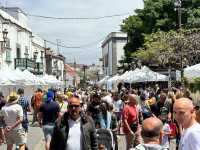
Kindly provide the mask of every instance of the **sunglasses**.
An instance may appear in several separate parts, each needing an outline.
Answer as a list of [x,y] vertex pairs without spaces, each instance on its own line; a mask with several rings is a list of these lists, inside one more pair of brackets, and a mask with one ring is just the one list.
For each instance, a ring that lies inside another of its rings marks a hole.
[[69,108],[75,108],[73,107],[77,108],[81,105],[69,105]]

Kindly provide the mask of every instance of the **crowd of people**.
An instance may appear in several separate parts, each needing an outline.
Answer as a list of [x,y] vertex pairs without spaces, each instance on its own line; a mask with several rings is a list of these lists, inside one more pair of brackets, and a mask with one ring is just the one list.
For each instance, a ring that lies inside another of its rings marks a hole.
[[119,150],[118,143],[119,136],[125,136],[126,142],[123,147],[124,149],[141,150],[200,150],[200,127],[199,123],[200,113],[199,106],[194,103],[190,95],[189,91],[177,88],[161,89],[157,86],[149,88],[129,89],[123,87],[116,91],[107,91],[96,87],[84,89],[50,89],[46,91],[39,89],[35,92],[29,101],[24,95],[24,89],[20,88],[15,92],[11,92],[7,98],[4,98],[3,93],[0,92],[0,143],[7,143],[7,150],[12,150],[14,144],[21,150],[28,149],[27,139],[27,135],[29,127],[28,112],[32,112],[33,116],[32,125],[41,127],[44,135],[45,143],[45,149],[50,150]]

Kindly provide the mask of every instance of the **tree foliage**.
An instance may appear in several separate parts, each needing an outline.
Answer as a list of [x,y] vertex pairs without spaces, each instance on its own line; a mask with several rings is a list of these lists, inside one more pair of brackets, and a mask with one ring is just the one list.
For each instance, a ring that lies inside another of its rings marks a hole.
[[197,93],[195,92],[200,91],[200,78],[197,78],[193,79],[194,80],[190,83],[189,84],[189,89],[192,91],[190,92]]
[[[130,16],[124,20],[123,21],[121,25],[121,31],[126,32],[128,36],[128,42],[124,48],[125,50],[125,55],[124,62],[131,62],[131,54],[139,49],[144,46],[146,47],[148,46],[143,44],[149,44],[145,42],[147,37],[148,39],[148,34],[149,34],[162,31],[168,32],[168,31],[177,29],[178,19],[177,11],[176,10],[174,4],[175,0],[144,0],[144,7],[145,8],[136,10],[134,15]],[[200,1],[198,0],[182,0],[182,27],[186,29],[189,28],[199,27],[200,25]],[[153,52],[149,51],[148,51],[146,55],[152,56]],[[166,45],[161,46],[161,43],[159,48],[164,49]],[[144,51],[140,53],[145,53]],[[161,42],[163,42],[162,39]],[[152,51],[154,51],[153,48]]]
[[159,31],[155,33],[149,34],[145,36],[145,41],[142,48],[140,48],[135,52],[132,55],[139,58],[142,62],[146,64],[150,63],[159,64],[159,65],[164,66],[169,65],[174,67],[175,68],[181,68],[181,63],[183,63],[183,67],[190,64],[193,60],[193,57],[199,55],[200,53],[200,30],[198,29],[192,29],[190,30],[181,30],[178,32],[172,30],[168,32]]

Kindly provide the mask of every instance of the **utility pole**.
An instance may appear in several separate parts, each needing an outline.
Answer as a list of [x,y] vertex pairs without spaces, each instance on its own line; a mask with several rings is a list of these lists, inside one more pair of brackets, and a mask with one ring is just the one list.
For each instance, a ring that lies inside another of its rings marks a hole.
[[[76,86],[76,74],[74,76],[74,83],[73,84],[75,88]],[[75,58],[74,57],[74,67],[76,73],[76,62]]]
[[44,60],[42,61],[44,61],[43,65],[44,63],[43,68],[43,72],[44,74],[47,73],[47,68],[46,70],[47,67],[47,63],[46,65],[47,61],[46,63],[47,56],[46,58],[47,50],[47,43],[45,39],[44,41]]
[[61,40],[60,39],[56,39],[57,43],[57,54],[60,54],[60,50],[59,47],[61,44]]
[[84,83],[84,89],[86,85],[86,73],[87,65],[83,65],[83,69],[84,75],[83,79]]

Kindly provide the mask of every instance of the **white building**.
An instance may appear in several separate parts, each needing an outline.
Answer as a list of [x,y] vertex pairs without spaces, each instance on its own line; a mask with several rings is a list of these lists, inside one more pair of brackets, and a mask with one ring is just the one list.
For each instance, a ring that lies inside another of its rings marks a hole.
[[[16,68],[15,58],[33,58],[32,51],[31,43],[32,33],[30,28],[28,28],[27,23],[27,18],[25,14],[18,8],[1,8],[0,11],[0,34],[1,48],[0,67],[4,67],[13,69]],[[7,32],[7,37],[4,37],[4,34],[6,30]]]
[[124,47],[127,42],[127,34],[122,32],[111,32],[106,38],[103,42],[102,45],[102,54],[103,70],[104,76],[109,75],[107,76],[111,76],[117,73],[117,68],[119,65],[119,60],[121,60],[124,55]]
[[46,64],[45,62],[46,68],[46,72],[47,74],[55,76],[56,78],[62,81],[66,80],[64,78],[64,76],[67,76],[65,75],[64,75],[64,71],[65,57],[60,54],[56,54],[54,51],[49,48],[47,49],[46,48],[45,57]]
[[45,64],[45,43],[43,39],[36,35],[33,35],[32,40],[32,45],[33,57],[35,61],[35,74],[39,75],[43,75],[45,72],[46,65]]

